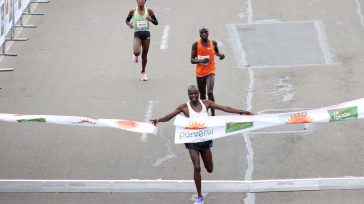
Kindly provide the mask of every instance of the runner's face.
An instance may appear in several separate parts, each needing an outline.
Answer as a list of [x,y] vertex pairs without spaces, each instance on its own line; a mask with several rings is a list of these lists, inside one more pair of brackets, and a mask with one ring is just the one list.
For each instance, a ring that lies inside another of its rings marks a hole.
[[138,5],[139,6],[143,6],[145,4],[145,0],[136,0]]
[[208,30],[204,29],[203,28],[200,32],[200,35],[201,39],[207,39],[209,35],[209,34]]
[[199,97],[199,93],[198,90],[194,89],[190,89],[192,90],[188,90],[188,95],[191,102],[197,102]]

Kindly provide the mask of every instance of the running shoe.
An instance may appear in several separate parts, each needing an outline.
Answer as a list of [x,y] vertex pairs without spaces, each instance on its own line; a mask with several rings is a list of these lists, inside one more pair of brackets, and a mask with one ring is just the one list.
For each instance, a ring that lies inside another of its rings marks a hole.
[[143,74],[142,72],[140,78],[141,80],[142,81],[147,81],[148,79],[147,75],[143,72]]
[[203,197],[198,197],[194,203],[195,204],[203,204],[204,202],[204,201]]
[[139,61],[138,56],[133,55],[133,61],[134,63],[138,63],[138,59]]

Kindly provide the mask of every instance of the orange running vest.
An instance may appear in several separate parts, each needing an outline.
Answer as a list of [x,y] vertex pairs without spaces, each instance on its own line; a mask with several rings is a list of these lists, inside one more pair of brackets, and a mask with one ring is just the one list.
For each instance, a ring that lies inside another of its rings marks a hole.
[[203,46],[201,40],[202,39],[200,39],[197,44],[197,59],[205,58],[209,58],[210,60],[211,61],[207,64],[196,64],[196,76],[199,77],[203,77],[208,75],[212,73],[215,73],[216,69],[214,58],[215,54],[213,42],[211,39],[208,47]]

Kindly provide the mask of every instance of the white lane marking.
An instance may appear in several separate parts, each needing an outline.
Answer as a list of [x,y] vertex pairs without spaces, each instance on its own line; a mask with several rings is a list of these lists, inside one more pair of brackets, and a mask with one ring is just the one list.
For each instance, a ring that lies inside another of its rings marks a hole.
[[291,77],[287,76],[283,78],[281,78],[279,79],[279,83],[274,85],[280,87],[274,91],[270,92],[264,92],[264,94],[277,95],[281,95],[283,96],[282,101],[284,102],[288,101],[293,100],[293,95],[294,97],[295,92],[291,92],[293,91],[293,85],[286,82],[290,80],[290,78]]
[[253,16],[254,12],[253,14],[252,0],[249,0],[246,2],[247,6],[247,10],[242,12],[242,13],[239,14],[239,16],[242,20],[243,19],[246,17],[247,17],[247,22],[250,24],[254,23],[253,22]]
[[244,67],[248,66],[248,64],[246,58],[246,53],[240,40],[239,35],[237,30],[236,25],[232,24],[228,24],[228,30],[230,31],[231,39],[231,46],[234,51],[234,56],[238,67]]
[[247,3],[248,7],[247,5],[248,20],[248,23],[251,24],[253,23],[253,17],[254,13],[253,9],[252,0],[248,0]]
[[326,64],[332,64],[332,56],[330,52],[329,47],[327,40],[327,39],[322,21],[314,21],[314,25],[316,29],[321,49],[324,55]]
[[160,47],[160,49],[167,49],[168,47],[168,38],[170,27],[171,26],[167,25],[164,28],[162,38],[162,39]]
[[271,24],[278,23],[282,23],[282,20],[278,19],[266,19],[264,20],[258,20],[254,21],[254,24]]
[[360,3],[359,0],[354,0],[357,6],[357,13],[359,17],[361,23],[361,27],[362,25],[364,28],[364,18],[362,12],[362,8]]
[[159,166],[160,165],[165,161],[172,158],[177,157],[175,156],[177,155],[173,154],[168,153],[165,157],[160,158],[152,165],[155,166]]
[[[176,192],[180,193],[185,192],[191,192],[195,193],[195,185],[193,180],[141,180],[133,179],[131,180],[0,180],[0,192],[20,192],[37,193],[41,192],[48,193],[53,193],[98,192],[102,193],[121,192]],[[202,180],[203,190],[205,193],[216,192],[235,192],[242,193],[267,192],[302,191],[347,190],[364,189],[364,177],[343,177],[339,178],[319,178],[297,179],[265,180],[242,181],[230,180]]]
[[[270,20],[264,21],[266,20],[262,20],[258,21],[254,21],[253,25],[254,24],[269,24],[267,25],[274,24],[289,24],[306,23],[312,23],[317,21],[318,20],[313,20],[297,21],[276,21]],[[245,23],[237,23],[234,25],[239,26],[248,26],[246,25],[250,26],[249,24]]]
[[[148,103],[146,111],[144,118],[145,123],[146,122],[150,122],[151,116],[152,116],[152,112],[154,104],[154,102],[155,101],[152,100],[148,101]],[[143,133],[141,138],[142,142],[147,142],[147,135],[148,135],[147,133]]]
[[343,63],[335,63],[327,64],[323,63],[325,64],[305,64],[287,65],[258,65],[250,66],[251,65],[239,66],[233,68],[242,69],[247,69],[245,68],[249,66],[251,68],[256,69],[263,69],[280,68],[284,69],[289,68],[298,68],[296,69],[303,68],[307,68],[309,66],[327,66],[336,65],[340,65]]
[[[248,63],[246,59],[246,53],[244,49],[237,30],[236,25],[229,24],[230,29],[233,37],[232,39],[233,45],[234,53],[237,53],[236,61],[238,62],[238,67],[248,67],[249,79],[250,79],[246,101],[248,111],[252,110],[253,86],[254,88],[254,72],[252,68],[250,68]],[[254,168],[254,153],[251,141],[247,132],[243,134],[246,148],[248,152],[246,157],[247,157],[248,168],[245,173],[245,180],[251,180]],[[242,13],[239,17],[244,18],[244,13],[248,14],[247,15],[247,24],[253,24],[253,17],[254,13],[253,9],[252,0],[247,0],[247,11]],[[248,193],[246,198],[244,200],[244,204],[255,204],[255,193]]]
[[163,130],[161,127],[159,130],[159,134],[162,135],[160,136],[167,139],[167,143],[166,144],[168,151],[167,155],[161,158],[160,157],[157,161],[156,160],[152,166],[158,166],[160,165],[167,160],[176,157],[176,155],[171,152],[171,142],[170,137],[165,137],[163,131]]
[[[254,169],[254,152],[251,140],[250,139],[250,135],[247,134],[249,133],[245,133],[243,134],[246,148],[248,153],[247,154],[247,161],[248,167],[245,173],[245,180],[248,181],[252,179],[252,177]],[[247,110],[250,111],[252,110],[252,103],[254,87],[254,81],[255,83],[254,76],[254,70],[248,67],[249,79],[249,83],[247,96],[246,101],[247,106]],[[255,202],[255,194],[253,193],[248,193],[246,198],[244,199],[244,203],[247,204],[254,204]]]

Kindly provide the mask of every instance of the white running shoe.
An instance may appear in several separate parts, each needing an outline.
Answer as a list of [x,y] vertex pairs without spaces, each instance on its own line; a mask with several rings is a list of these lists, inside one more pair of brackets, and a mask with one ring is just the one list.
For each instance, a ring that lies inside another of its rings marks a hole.
[[194,203],[195,204],[203,204],[204,202],[204,201],[203,197],[198,197]]

